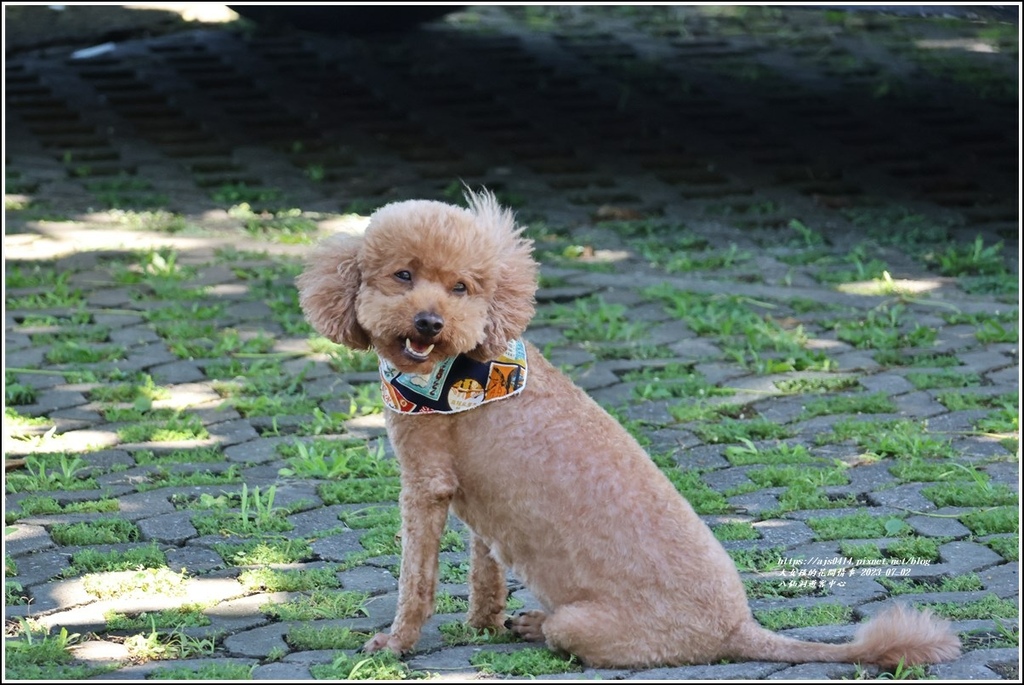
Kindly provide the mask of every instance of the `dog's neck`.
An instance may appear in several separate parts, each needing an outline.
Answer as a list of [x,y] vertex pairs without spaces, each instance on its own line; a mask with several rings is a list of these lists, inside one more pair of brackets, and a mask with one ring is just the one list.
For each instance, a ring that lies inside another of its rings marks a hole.
[[504,399],[518,394],[525,388],[527,377],[527,351],[522,339],[509,341],[506,351],[496,359],[481,362],[464,355],[450,357],[437,363],[429,373],[421,374],[402,373],[382,357],[379,366],[382,383],[382,394],[385,406],[394,412],[423,414],[432,413],[455,413],[469,410],[488,402]]

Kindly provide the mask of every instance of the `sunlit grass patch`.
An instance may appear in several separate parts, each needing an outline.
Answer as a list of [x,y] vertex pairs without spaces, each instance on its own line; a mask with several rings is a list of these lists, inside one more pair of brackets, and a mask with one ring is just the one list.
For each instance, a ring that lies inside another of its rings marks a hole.
[[241,482],[241,477],[238,464],[233,464],[223,471],[201,470],[186,470],[172,471],[160,466],[148,475],[149,481],[136,486],[139,491],[151,490],[156,488],[190,486],[234,484]]
[[946,370],[937,372],[908,372],[905,377],[918,389],[959,388],[980,385],[981,379],[977,373],[964,373],[953,370]]
[[383,441],[371,447],[366,441],[338,440],[323,438],[317,438],[311,441],[297,441],[278,445],[277,452],[286,459],[288,466],[281,470],[282,475],[331,480],[346,478],[372,478],[393,477],[398,475],[397,462],[385,455]]
[[[413,671],[391,651],[384,650],[368,656],[341,654],[328,664],[317,664],[310,666],[310,672],[317,680],[373,680],[392,681],[422,678],[426,675]],[[342,643],[349,646],[353,641],[366,640],[371,636],[354,633]],[[290,644],[296,645],[308,643],[308,638],[304,635],[297,635]],[[320,649],[338,649],[324,645]],[[354,645],[346,649],[355,649]],[[317,644],[322,644],[325,640]]]
[[206,626],[211,624],[211,619],[203,613],[204,606],[200,604],[186,604],[179,607],[155,611],[128,613],[109,610],[105,613],[106,629],[112,631],[132,631],[156,628],[173,628]]
[[945,482],[922,488],[921,494],[932,501],[938,507],[987,507],[1016,504],[1018,500],[1017,493],[1004,484],[1000,483],[993,484],[989,482]]
[[46,496],[33,495],[21,499],[16,506],[5,511],[5,521],[9,524],[26,517],[67,513],[106,513],[119,511],[119,504],[117,499],[103,498],[96,500],[87,500],[62,504],[55,498]]
[[837,414],[866,414],[895,413],[898,409],[896,404],[886,393],[878,393],[846,395],[809,400],[805,403],[803,413],[804,417],[811,418],[818,416]]
[[979,600],[968,602],[959,601],[918,604],[919,608],[927,608],[939,615],[952,620],[968,620],[1002,618],[1017,618],[1019,614],[1019,608],[1017,602],[1011,599],[1001,599],[993,593],[989,593]]
[[727,551],[741,573],[750,572],[761,573],[778,570],[783,567],[786,554],[785,548],[778,546],[766,547],[768,548],[732,549]]
[[119,345],[102,345],[82,343],[77,340],[65,340],[54,343],[45,354],[46,362],[53,364],[88,364],[102,362],[113,362],[123,359],[127,349]]
[[399,479],[395,477],[371,477],[369,478],[358,478],[337,482],[328,482],[318,485],[317,491],[325,505],[342,504],[388,502],[397,500],[399,493]]
[[849,623],[852,618],[852,609],[846,606],[838,604],[817,604],[811,607],[802,607],[771,609],[754,611],[754,616],[762,626],[771,631],[804,627],[828,625],[837,625]]
[[114,518],[103,518],[73,523],[56,523],[51,527],[50,532],[51,537],[57,544],[71,546],[126,543],[136,541],[140,538],[140,533],[136,525],[124,519]]
[[724,541],[746,540],[759,539],[760,535],[750,522],[729,522],[711,526],[712,532],[717,539]]
[[807,520],[807,524],[815,533],[815,540],[827,540],[888,537],[910,534],[911,528],[903,521],[894,517],[882,518],[865,512],[847,516],[812,518]]
[[306,623],[292,626],[283,638],[293,648],[297,650],[348,650],[360,648],[372,635],[356,631],[347,627],[315,625]]
[[779,443],[769,447],[758,447],[751,441],[747,439],[740,439],[741,445],[731,445],[725,448],[724,455],[734,467],[755,464],[804,464],[823,460],[813,456],[805,445],[797,444]]
[[209,433],[198,416],[177,410],[157,410],[140,412],[136,410],[120,411],[113,415],[119,421],[129,422],[117,429],[117,435],[122,442],[129,443],[154,442],[171,442],[195,440],[203,440],[209,437]]
[[86,462],[79,457],[63,453],[39,453],[28,455],[25,459],[23,470],[5,474],[5,487],[7,492],[11,493],[35,491],[55,491],[96,489],[97,485],[95,478],[85,476]]
[[273,592],[294,592],[335,588],[341,585],[335,570],[329,567],[297,569],[279,569],[264,567],[244,570],[238,577],[239,582],[250,591]]
[[740,442],[744,440],[784,439],[792,436],[792,429],[763,418],[756,418],[743,420],[730,418],[725,418],[718,422],[702,422],[689,428],[706,443],[727,443]]
[[975,534],[981,536],[1002,533],[1019,533],[1019,511],[1017,507],[1002,506],[989,509],[985,509],[964,514],[958,519]]
[[75,663],[69,648],[82,640],[79,633],[70,634],[64,626],[54,636],[35,629],[22,619],[21,627],[16,638],[6,640],[4,651],[5,679],[16,680],[59,681],[85,679],[99,675],[112,669],[108,666],[102,667],[88,666]]
[[952,446],[949,438],[932,437],[925,425],[919,422],[904,419],[881,421],[865,421],[857,419],[846,419],[835,423],[831,432],[818,434],[815,439],[818,444],[838,443],[851,440],[870,453],[880,457],[891,457],[905,459],[934,459],[955,457],[958,453]]
[[991,538],[985,541],[985,544],[994,551],[1008,561],[1019,561],[1020,546],[1019,535],[1015,534]]
[[895,559],[924,559],[931,562],[939,562],[939,545],[950,538],[940,539],[912,535],[887,544],[885,548],[888,557]]
[[270,538],[265,539],[234,543],[213,543],[213,548],[227,564],[234,566],[250,566],[272,564],[284,564],[297,563],[311,560],[314,555],[311,547],[308,541],[301,539]]
[[324,619],[337,619],[352,618],[368,615],[365,605],[369,595],[363,592],[329,590],[315,590],[294,601],[269,603],[262,606],[260,610],[269,616],[284,621],[308,621]]
[[535,676],[560,673],[572,673],[582,671],[582,666],[575,657],[564,658],[545,648],[526,648],[509,653],[482,651],[474,653],[470,658],[470,663],[486,674],[512,676]]
[[253,680],[253,671],[257,666],[235,663],[205,663],[196,667],[192,666],[168,667],[155,670],[147,676],[147,680],[187,680],[226,681]]
[[154,596],[154,595],[183,596],[188,579],[184,572],[176,573],[164,567],[86,574],[82,579],[83,587],[89,594],[101,599]]

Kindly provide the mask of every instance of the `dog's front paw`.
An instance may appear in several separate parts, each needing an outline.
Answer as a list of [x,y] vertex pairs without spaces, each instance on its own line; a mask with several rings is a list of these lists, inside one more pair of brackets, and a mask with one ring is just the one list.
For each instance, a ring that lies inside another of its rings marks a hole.
[[467,617],[467,624],[474,629],[481,632],[489,632],[495,634],[501,634],[505,632],[508,627],[508,622],[503,612],[499,614],[492,614],[479,616],[473,615]]
[[546,640],[542,628],[547,615],[544,612],[535,610],[521,613],[505,622],[505,626],[511,630],[517,636],[527,641],[539,642]]
[[377,634],[365,643],[361,649],[362,653],[371,654],[386,649],[391,651],[400,656],[406,650],[394,636],[388,633],[382,632]]

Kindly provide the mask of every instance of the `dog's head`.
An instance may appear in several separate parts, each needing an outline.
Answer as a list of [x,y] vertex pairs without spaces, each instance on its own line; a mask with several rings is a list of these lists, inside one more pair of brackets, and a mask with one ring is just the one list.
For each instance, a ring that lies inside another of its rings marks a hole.
[[297,279],[301,306],[315,329],[330,340],[358,349],[373,348],[402,372],[425,372],[441,359],[463,353],[482,360],[501,355],[509,341],[522,334],[533,315],[538,266],[531,257],[532,242],[522,236],[510,211],[500,207],[491,192],[467,193],[468,209],[433,201],[413,200],[389,204],[375,211],[363,236],[337,236],[327,239],[313,252],[303,273]]

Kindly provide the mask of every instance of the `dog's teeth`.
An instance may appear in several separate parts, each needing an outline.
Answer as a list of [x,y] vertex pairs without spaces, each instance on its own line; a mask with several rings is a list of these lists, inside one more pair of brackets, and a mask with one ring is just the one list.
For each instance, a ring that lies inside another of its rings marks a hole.
[[429,345],[425,350],[421,351],[414,348],[411,339],[406,338],[405,343],[405,350],[412,356],[425,359],[431,353],[434,348],[434,344]]

